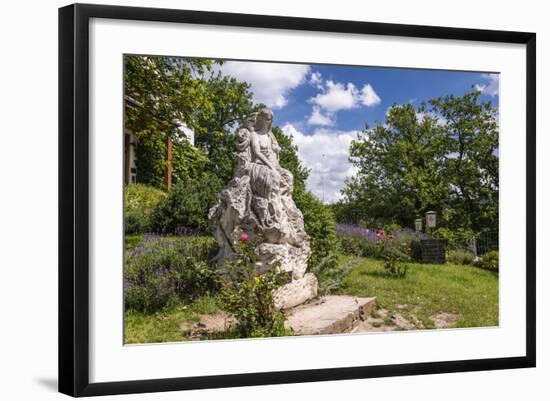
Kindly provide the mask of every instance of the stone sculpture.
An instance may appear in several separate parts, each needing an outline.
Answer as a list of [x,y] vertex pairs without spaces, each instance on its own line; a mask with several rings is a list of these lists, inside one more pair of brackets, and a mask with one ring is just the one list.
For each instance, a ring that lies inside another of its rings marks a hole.
[[309,237],[304,229],[303,215],[292,200],[293,178],[291,172],[281,167],[279,161],[280,148],[276,139],[271,130],[273,117],[271,110],[265,108],[249,116],[246,124],[238,131],[237,150],[238,163],[233,178],[221,192],[218,204],[211,209],[209,215],[210,221],[214,228],[214,234],[220,247],[216,260],[220,263],[234,255],[234,245],[243,231],[258,234],[263,241],[255,247],[258,275],[267,271],[278,261],[282,271],[291,273],[292,281],[278,289],[274,295],[277,308],[286,309],[302,303],[317,295],[318,281],[312,273],[306,273],[308,259],[311,253]]

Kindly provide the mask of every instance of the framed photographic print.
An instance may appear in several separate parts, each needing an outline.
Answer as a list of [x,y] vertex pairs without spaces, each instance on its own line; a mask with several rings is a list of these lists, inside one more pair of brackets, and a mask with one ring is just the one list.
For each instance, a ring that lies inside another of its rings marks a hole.
[[59,391],[74,396],[85,396],[531,367],[535,366],[535,33],[531,33],[223,13],[78,4],[59,9]]

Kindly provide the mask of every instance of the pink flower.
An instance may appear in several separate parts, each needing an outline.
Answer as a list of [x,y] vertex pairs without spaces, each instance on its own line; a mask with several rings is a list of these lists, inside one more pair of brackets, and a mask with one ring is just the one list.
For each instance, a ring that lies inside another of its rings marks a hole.
[[241,242],[245,242],[249,240],[249,236],[246,232],[242,232],[244,233],[241,233],[239,240]]

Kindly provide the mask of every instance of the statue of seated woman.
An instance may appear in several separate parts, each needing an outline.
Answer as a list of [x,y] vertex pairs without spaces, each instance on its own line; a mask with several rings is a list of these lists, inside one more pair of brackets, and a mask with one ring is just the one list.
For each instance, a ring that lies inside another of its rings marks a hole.
[[215,260],[221,262],[234,253],[233,245],[238,239],[238,234],[243,231],[255,233],[261,236],[262,241],[256,248],[257,262],[268,267],[277,259],[280,263],[283,271],[293,271],[293,277],[302,277],[307,267],[307,262],[310,252],[309,238],[305,232],[302,213],[296,206],[292,198],[293,186],[293,174],[280,166],[279,159],[280,147],[272,130],[273,114],[269,109],[265,108],[250,115],[243,127],[237,133],[237,167],[233,178],[221,192],[218,204],[211,209],[209,216],[215,231],[215,235],[220,245],[220,251]]

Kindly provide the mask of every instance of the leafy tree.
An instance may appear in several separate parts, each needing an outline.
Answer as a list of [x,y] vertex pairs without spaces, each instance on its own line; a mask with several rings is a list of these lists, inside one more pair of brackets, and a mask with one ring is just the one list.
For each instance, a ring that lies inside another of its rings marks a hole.
[[495,230],[498,225],[499,171],[499,158],[496,154],[499,146],[498,134],[497,110],[488,102],[480,102],[480,92],[467,93],[462,97],[448,96],[430,101],[433,113],[440,115],[444,122],[443,128],[446,134],[448,151],[445,161],[445,175],[449,184],[449,209],[446,217],[452,227],[459,227],[470,228],[476,231],[487,229]]
[[[166,162],[166,141],[168,137],[173,141],[173,173],[175,182],[182,174],[195,171],[209,171],[218,176],[224,184],[231,178],[235,165],[235,160],[232,156],[235,138],[233,131],[254,109],[249,85],[215,71],[215,65],[222,65],[221,61],[167,57],[127,56],[125,62],[126,123],[126,127],[131,129],[137,136],[138,181],[162,188]],[[194,131],[196,152],[186,145],[183,132],[176,128],[183,123]]]
[[125,115],[125,126],[138,133],[144,130],[176,136],[181,135],[180,131],[176,130],[177,126],[183,122],[190,126],[194,126],[197,116],[197,110],[212,108],[209,98],[205,94],[205,81],[199,78],[212,69],[213,61],[205,59],[186,59],[173,57],[125,56],[125,75],[124,79],[126,100],[128,105]]
[[236,165],[236,159],[233,154],[236,139],[234,132],[255,109],[252,100],[252,94],[248,83],[237,81],[234,77],[223,76],[218,72],[205,80],[204,85],[205,94],[211,107],[198,110],[197,123],[195,127],[195,145],[205,150],[208,154],[209,161],[207,168],[219,177],[224,184],[230,180]]
[[494,155],[498,148],[498,128],[495,111],[490,102],[481,102],[479,92],[472,92],[460,97],[450,96],[434,99],[415,108],[411,104],[395,105],[389,110],[385,123],[379,123],[373,128],[367,127],[352,143],[350,150],[350,160],[358,169],[358,174],[347,182],[343,191],[344,201],[335,208],[339,218],[346,219],[360,211],[370,217],[375,216],[382,222],[395,222],[409,227],[417,216],[423,216],[428,209],[439,210],[441,223],[451,228],[461,228],[474,230],[493,229],[498,223],[498,156]]
[[350,150],[350,160],[359,170],[358,174],[347,182],[343,192],[347,203],[351,203],[356,210],[361,210],[371,216],[377,216],[386,222],[394,221],[404,225],[410,225],[416,217],[428,209],[440,206],[445,200],[448,190],[442,175],[444,158],[447,152],[445,144],[445,134],[438,122],[437,118],[426,113],[425,105],[416,110],[410,103],[402,106],[395,105],[389,110],[385,124],[380,123],[372,129],[367,129],[358,135],[357,139],[352,142]]

